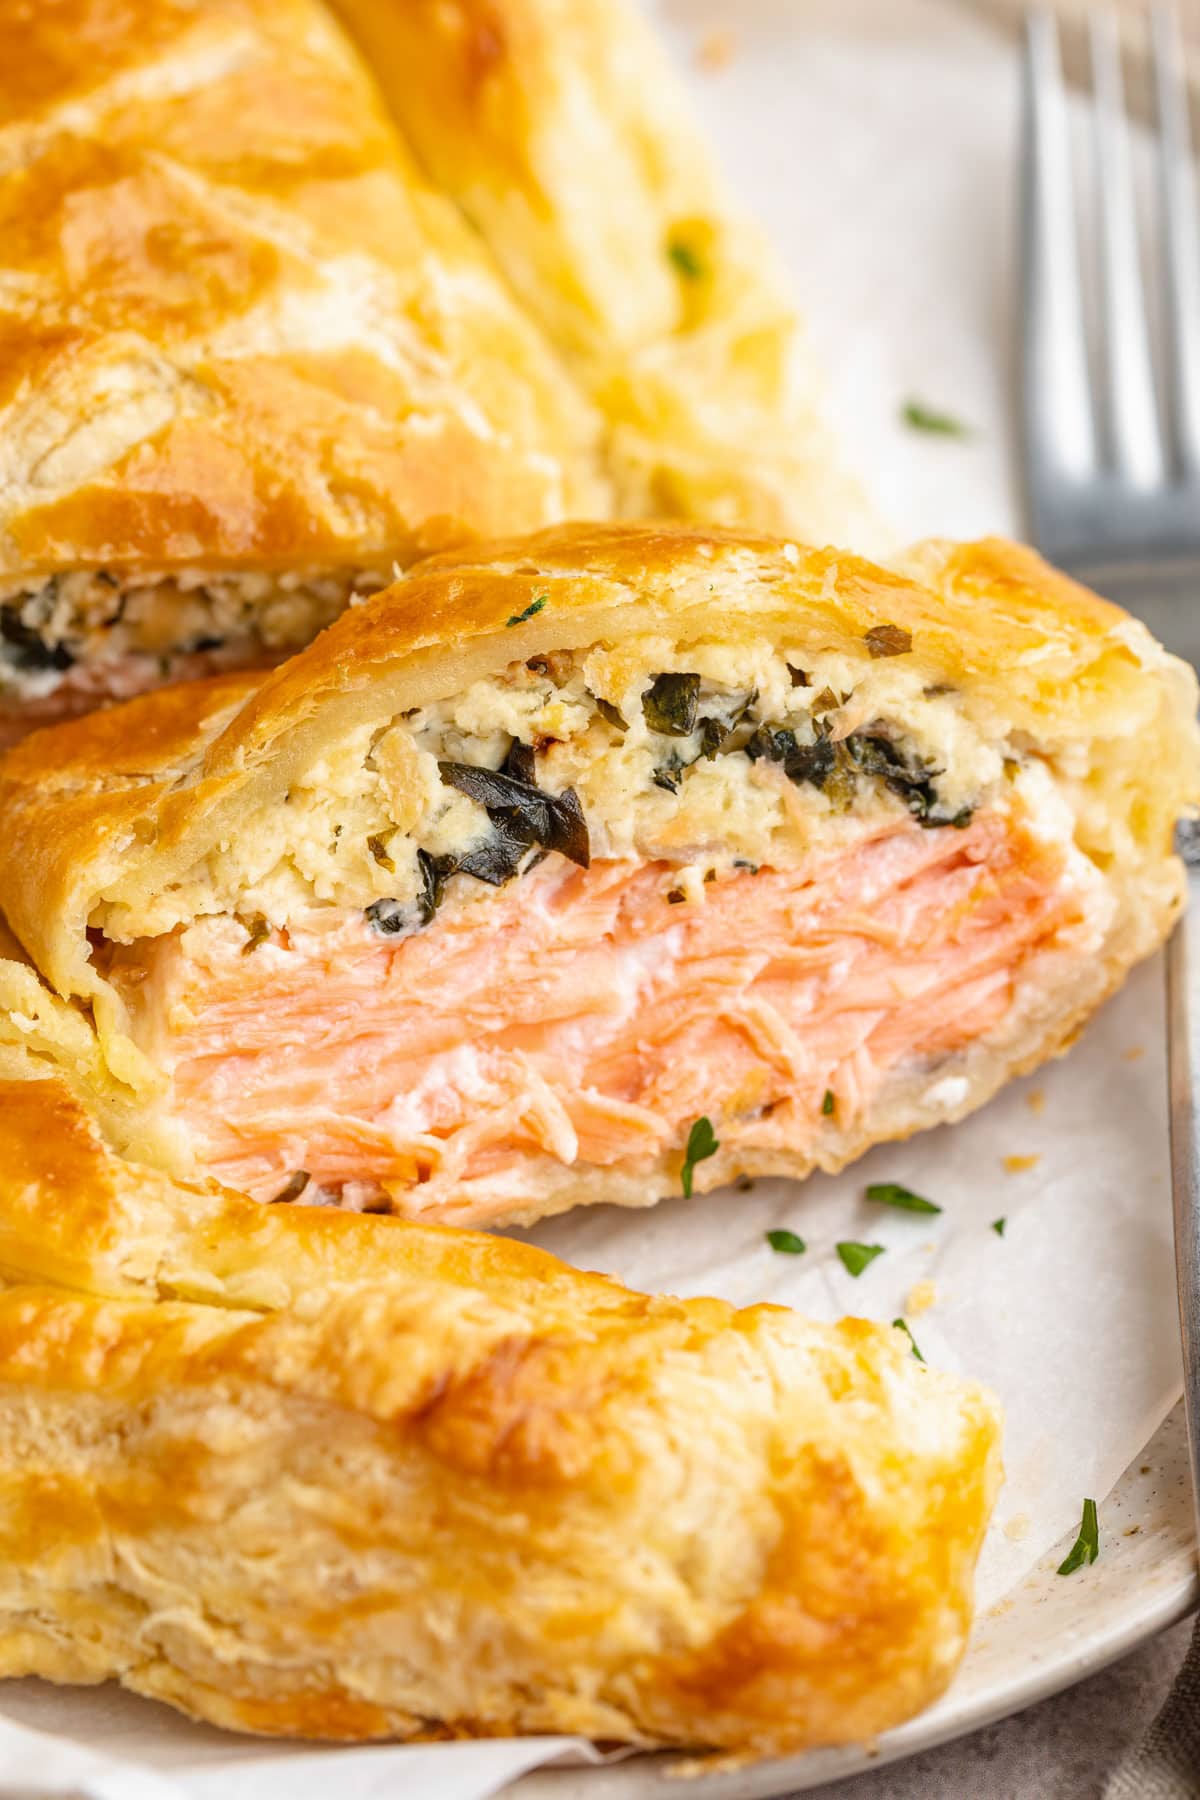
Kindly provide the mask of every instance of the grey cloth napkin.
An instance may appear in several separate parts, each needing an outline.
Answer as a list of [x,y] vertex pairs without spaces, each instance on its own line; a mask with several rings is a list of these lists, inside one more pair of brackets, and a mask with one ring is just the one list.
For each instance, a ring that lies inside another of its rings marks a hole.
[[1101,1800],[1200,1800],[1200,1622],[1197,1623],[1183,1664],[1164,1705],[1140,1743],[1128,1751],[1104,1784]]

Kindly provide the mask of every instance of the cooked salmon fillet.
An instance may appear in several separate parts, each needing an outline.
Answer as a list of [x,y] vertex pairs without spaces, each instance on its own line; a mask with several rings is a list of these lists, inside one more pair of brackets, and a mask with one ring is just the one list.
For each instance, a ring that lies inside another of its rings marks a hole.
[[210,919],[113,956],[109,973],[126,994],[136,1037],[172,1075],[172,1109],[187,1120],[203,1163],[222,1180],[263,1200],[306,1193],[458,1224],[540,1211],[548,1165],[606,1169],[632,1183],[645,1163],[677,1150],[697,1116],[719,1116],[724,1147],[766,1170],[858,1128],[888,1082],[933,1082],[945,1059],[998,1028],[1059,965],[1097,954],[1111,910],[1094,872],[1079,855],[994,812],[959,831],[890,824],[849,850],[791,870],[734,870],[686,895],[670,864],[604,860],[584,870],[555,858],[489,902],[445,909],[427,930],[392,944],[354,912],[314,910],[248,949],[243,929]]

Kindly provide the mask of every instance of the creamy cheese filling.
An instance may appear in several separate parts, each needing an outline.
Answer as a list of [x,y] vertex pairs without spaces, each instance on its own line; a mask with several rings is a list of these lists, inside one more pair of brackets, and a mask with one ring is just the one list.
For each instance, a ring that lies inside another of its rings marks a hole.
[[[811,659],[763,641],[733,647],[708,641],[678,648],[650,637],[612,648],[536,657],[472,684],[460,695],[377,725],[365,724],[293,778],[283,807],[273,800],[171,885],[127,900],[117,885],[99,904],[90,923],[114,942],[158,935],[208,912],[236,913],[249,931],[259,919],[278,929],[316,904],[376,909],[373,922],[395,934],[427,925],[435,909],[466,883],[513,880],[542,854],[667,858],[685,868],[798,865],[814,849],[850,845],[877,816],[963,829],[977,808],[1026,783],[1054,793],[1038,758],[991,739],[963,712],[961,695],[925,690],[902,656],[861,662],[827,653]],[[571,841],[571,819],[583,822],[582,840]]]
[[103,701],[124,699],[171,680],[190,678],[199,672],[269,663],[305,645],[353,600],[382,587],[389,577],[385,571],[183,571],[137,575],[101,570],[78,570],[0,585],[0,714],[28,711],[40,722],[84,710]]

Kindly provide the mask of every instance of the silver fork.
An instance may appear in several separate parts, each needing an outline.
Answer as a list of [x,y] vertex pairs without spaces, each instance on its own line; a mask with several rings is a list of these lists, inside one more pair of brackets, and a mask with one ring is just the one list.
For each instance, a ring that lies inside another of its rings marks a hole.
[[[1023,75],[1022,238],[1022,433],[1028,512],[1035,541],[1050,560],[1144,619],[1170,649],[1200,667],[1200,257],[1186,90],[1174,14],[1160,5],[1150,19],[1158,119],[1157,164],[1162,317],[1158,340],[1164,402],[1158,401],[1141,270],[1134,186],[1124,114],[1118,33],[1111,10],[1091,15],[1092,125],[1098,287],[1097,382],[1090,379],[1066,118],[1054,15],[1040,8],[1027,21]],[[1197,1083],[1200,1079],[1200,830],[1181,824],[1176,840],[1188,866],[1188,906],[1167,951],[1170,1126],[1177,1276],[1193,1491],[1200,1528],[1200,1139],[1197,1132]]]

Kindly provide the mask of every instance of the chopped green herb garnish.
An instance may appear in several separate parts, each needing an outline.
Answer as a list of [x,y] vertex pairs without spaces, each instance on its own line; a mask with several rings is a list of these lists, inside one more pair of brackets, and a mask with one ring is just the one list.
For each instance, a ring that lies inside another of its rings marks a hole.
[[535,597],[524,610],[508,618],[506,623],[508,627],[516,626],[537,614],[544,608],[547,603],[549,596],[544,594]]
[[938,1205],[913,1192],[901,1184],[893,1183],[870,1184],[866,1189],[866,1198],[870,1201],[891,1206],[898,1209],[923,1214],[940,1214],[943,1209]]
[[1086,1564],[1095,1563],[1099,1554],[1098,1517],[1096,1503],[1093,1499],[1084,1499],[1080,1531],[1073,1547],[1056,1571],[1060,1575],[1068,1575]]
[[911,1347],[912,1354],[920,1363],[925,1363],[925,1359],[919,1348],[908,1324],[902,1317],[897,1317],[892,1321],[893,1327],[903,1332],[908,1339]]
[[680,275],[691,281],[696,281],[702,278],[705,272],[703,262],[694,248],[683,239],[676,237],[668,241],[667,252],[669,259]]
[[890,623],[882,623],[866,632],[864,638],[871,658],[889,657],[909,653],[912,648],[912,637],[909,631]]
[[991,1228],[997,1235],[1002,1237],[1005,1235],[1006,1223],[1006,1217],[1003,1216],[991,1222]]
[[969,427],[965,423],[951,415],[936,410],[915,399],[910,399],[904,404],[901,414],[904,423],[913,429],[933,434],[963,438],[970,435]]
[[850,1241],[836,1243],[835,1249],[848,1273],[857,1278],[872,1261],[884,1252],[884,1246],[866,1244]]
[[711,1122],[706,1116],[702,1116],[693,1123],[689,1133],[681,1176],[682,1193],[687,1197],[692,1195],[693,1173],[696,1164],[713,1156],[719,1148]]
[[772,1229],[765,1234],[767,1242],[774,1251],[785,1254],[797,1255],[805,1253],[807,1247],[805,1241],[795,1233],[787,1229]]
[[271,928],[266,918],[260,914],[255,914],[246,925],[248,936],[247,942],[242,946],[241,955],[248,955],[257,949],[262,942],[269,938]]
[[835,1108],[835,1097],[832,1089],[827,1089],[824,1094],[821,1111],[823,1116],[832,1116]]

